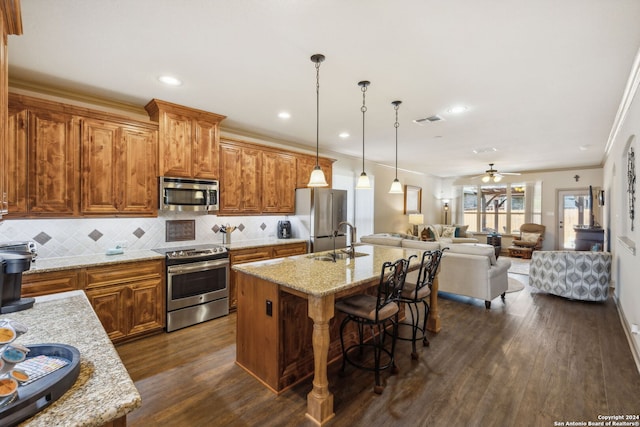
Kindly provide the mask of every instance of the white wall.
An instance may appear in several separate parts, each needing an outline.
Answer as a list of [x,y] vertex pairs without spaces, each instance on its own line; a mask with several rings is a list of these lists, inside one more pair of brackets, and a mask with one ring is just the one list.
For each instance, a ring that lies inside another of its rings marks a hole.
[[[635,89],[629,86],[622,103],[622,107],[618,114],[618,120],[614,126],[615,137],[611,142],[604,168],[604,179],[605,201],[604,224],[611,237],[611,251],[613,255],[613,278],[615,282],[615,295],[625,328],[629,333],[632,324],[640,325],[640,272],[639,253],[629,249],[629,244],[624,244],[624,240],[637,249],[640,244],[640,216],[637,211],[640,204],[640,179],[636,177],[636,216],[633,230],[631,230],[631,221],[628,214],[627,171],[626,153],[630,140],[634,139],[635,161],[636,174],[640,174],[640,123],[640,98]],[[640,334],[629,334],[635,354],[636,362],[640,368]],[[640,72],[637,59],[629,81],[640,79]]]
[[[542,181],[542,224],[546,226],[545,237],[543,244],[543,250],[552,250],[557,249],[558,241],[557,199],[559,190],[584,189],[590,186],[599,187],[603,186],[603,170],[600,166],[591,168],[577,169],[562,171],[554,171],[534,173],[524,173],[518,176],[507,176],[499,183],[517,183]],[[469,184],[478,185],[477,180],[472,181],[463,179],[459,179],[454,182],[457,185]],[[596,212],[596,221],[603,223],[600,215]],[[575,175],[579,175],[579,181],[574,180]],[[503,248],[508,243],[508,239],[503,242]]]

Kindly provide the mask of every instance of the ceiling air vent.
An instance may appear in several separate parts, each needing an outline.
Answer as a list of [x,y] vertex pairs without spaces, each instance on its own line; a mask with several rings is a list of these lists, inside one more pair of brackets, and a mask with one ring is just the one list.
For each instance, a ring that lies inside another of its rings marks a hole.
[[428,117],[414,120],[414,123],[421,125],[423,125],[430,122],[435,122],[444,121],[444,118],[438,115],[433,115]]

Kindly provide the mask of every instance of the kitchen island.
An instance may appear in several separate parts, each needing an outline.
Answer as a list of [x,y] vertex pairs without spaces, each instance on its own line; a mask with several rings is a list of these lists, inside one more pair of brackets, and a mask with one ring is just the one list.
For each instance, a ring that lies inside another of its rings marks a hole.
[[126,414],[141,406],[141,398],[135,386],[82,290],[44,296],[37,298],[32,309],[6,314],[1,317],[15,320],[27,326],[29,331],[17,339],[16,343],[26,345],[48,343],[57,343],[71,345],[80,351],[80,373],[75,383],[62,397],[34,416],[19,424],[26,427],[63,425],[68,426],[126,426]]
[[[313,374],[313,389],[307,396],[307,416],[319,424],[323,424],[334,416],[333,405],[333,396],[329,389],[327,374],[327,364],[341,357],[339,330],[341,317],[334,318],[334,304],[336,300],[360,292],[375,292],[383,263],[416,255],[411,261],[410,270],[419,269],[421,250],[370,245],[355,247],[360,256],[353,259],[339,259],[335,262],[314,259],[322,254],[309,254],[239,265],[234,267],[238,274],[238,301],[236,362],[274,392],[279,393]],[[346,332],[348,342],[356,339],[356,330]],[[437,294],[437,289],[433,289],[433,299]]]

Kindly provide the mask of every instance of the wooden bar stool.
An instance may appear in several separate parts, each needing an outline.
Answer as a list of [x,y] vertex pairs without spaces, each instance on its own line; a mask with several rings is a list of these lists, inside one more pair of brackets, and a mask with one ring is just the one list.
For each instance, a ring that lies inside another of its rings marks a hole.
[[[375,382],[374,393],[381,394],[384,388],[380,380],[380,371],[390,368],[392,373],[397,373],[394,358],[397,331],[399,307],[397,300],[404,285],[409,263],[415,254],[408,259],[400,259],[394,262],[387,262],[383,264],[376,295],[360,294],[349,297],[339,301],[335,305],[335,309],[347,315],[340,325],[340,335],[343,358],[341,370],[343,374],[347,362],[358,368],[375,372]],[[358,341],[346,349],[344,337],[345,326],[351,322],[357,323]],[[366,348],[373,349],[374,358],[373,365],[363,357]],[[385,337],[390,334],[391,342],[390,348],[385,347]],[[365,341],[365,327],[369,329],[371,336]],[[386,330],[389,326],[393,327],[391,334]],[[359,360],[355,361],[355,353],[359,353]]]

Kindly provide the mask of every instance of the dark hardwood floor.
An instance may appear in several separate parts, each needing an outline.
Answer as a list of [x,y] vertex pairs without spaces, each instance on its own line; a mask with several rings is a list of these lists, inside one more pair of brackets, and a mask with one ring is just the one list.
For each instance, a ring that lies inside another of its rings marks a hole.
[[[490,310],[485,310],[483,301],[443,295],[439,298],[443,328],[441,332],[430,336],[431,347],[419,347],[420,360],[410,360],[410,342],[399,341],[397,356],[400,373],[395,376],[383,373],[387,386],[382,395],[373,394],[373,374],[348,368],[344,378],[338,374],[339,362],[329,367],[330,388],[334,395],[335,418],[327,426],[551,426],[570,421],[598,421],[598,415],[640,415],[640,377],[624,334],[614,302],[610,299],[604,304],[573,301],[540,293],[526,286],[523,291],[507,294],[505,303],[496,298]],[[313,422],[305,418],[306,394],[311,390],[311,378],[277,397],[235,364],[235,319],[232,315],[167,334],[161,334],[118,346],[117,350],[142,396],[142,406],[127,417],[130,426],[314,426]]]

